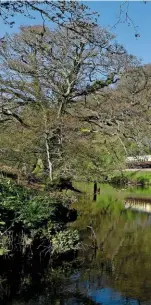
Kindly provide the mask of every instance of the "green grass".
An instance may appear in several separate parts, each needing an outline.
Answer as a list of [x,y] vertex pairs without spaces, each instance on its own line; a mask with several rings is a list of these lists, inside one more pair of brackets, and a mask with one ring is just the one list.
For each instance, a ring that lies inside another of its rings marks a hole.
[[151,184],[151,172],[143,171],[136,170],[138,171],[134,172],[125,172],[124,174],[130,181],[135,182],[135,181],[142,184]]
[[127,196],[132,196],[142,198],[140,197],[147,198],[151,198],[151,186],[138,187],[130,186],[132,187],[128,187],[125,193],[126,193]]
[[145,171],[137,170],[135,171],[125,171],[117,173],[111,178],[111,182],[113,182],[119,184],[127,184],[129,183],[141,185],[151,185],[151,171]]

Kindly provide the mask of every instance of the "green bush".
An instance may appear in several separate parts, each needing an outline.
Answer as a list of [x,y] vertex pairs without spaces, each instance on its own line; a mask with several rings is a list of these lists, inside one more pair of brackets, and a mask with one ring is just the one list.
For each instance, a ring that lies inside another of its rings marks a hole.
[[123,175],[118,175],[113,177],[112,177],[110,182],[113,184],[118,185],[123,185],[128,184],[128,180],[129,182],[128,177],[127,177]]
[[[17,240],[15,244],[19,243],[19,247],[25,252],[25,247],[31,247],[34,243],[35,240],[39,242],[39,245],[43,244],[45,246],[53,245],[54,249],[51,247],[52,252],[55,253],[56,245],[54,241],[56,236],[57,240],[62,237],[64,242],[60,244],[60,249],[57,253],[69,251],[71,245],[72,250],[75,244],[78,239],[77,234],[75,238],[74,232],[70,232],[70,230],[66,230],[66,224],[69,220],[70,211],[69,209],[70,201],[67,197],[59,196],[56,194],[49,195],[45,193],[37,194],[22,187],[13,184],[11,181],[5,179],[0,181],[0,228],[1,232],[0,245],[0,249],[5,249],[12,252],[14,251],[14,240],[12,240],[10,245],[8,237],[11,231]],[[4,237],[7,241],[4,247]]]
[[77,230],[64,230],[66,231],[62,231],[55,235],[52,239],[52,253],[58,253],[56,254],[72,251],[70,250],[75,250],[79,248],[79,235]]

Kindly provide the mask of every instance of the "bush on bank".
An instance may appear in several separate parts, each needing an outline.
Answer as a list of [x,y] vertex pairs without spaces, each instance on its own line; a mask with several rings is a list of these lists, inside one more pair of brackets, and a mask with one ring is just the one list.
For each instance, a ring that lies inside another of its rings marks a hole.
[[78,232],[71,229],[67,229],[67,223],[76,217],[76,213],[70,209],[70,199],[64,196],[60,196],[56,193],[51,194],[42,192],[28,190],[24,187],[13,184],[9,179],[0,179],[0,255],[15,255],[16,251],[20,251],[22,254],[26,255],[30,253],[38,252],[42,254],[48,253],[51,255],[55,255],[77,249],[79,238]]

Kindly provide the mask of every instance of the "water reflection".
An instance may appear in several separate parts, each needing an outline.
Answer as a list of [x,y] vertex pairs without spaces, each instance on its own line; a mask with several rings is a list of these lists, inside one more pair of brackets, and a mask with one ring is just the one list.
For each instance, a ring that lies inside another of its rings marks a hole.
[[[131,189],[119,191],[117,192],[109,186],[100,186],[101,191],[97,199],[96,203],[90,203],[91,199],[90,193],[80,204],[79,211],[83,210],[76,223],[82,230],[84,238],[86,244],[90,245],[92,236],[87,237],[86,228],[91,224],[95,233],[97,244],[97,251],[94,259],[96,264],[99,266],[99,262],[103,262],[105,266],[107,265],[106,273],[108,276],[109,281],[105,288],[110,290],[113,297],[114,302],[110,300],[110,296],[108,294],[109,300],[105,300],[106,304],[118,304],[120,299],[121,304],[141,304],[137,302],[148,301],[151,305],[151,299],[150,295],[151,285],[150,275],[151,271],[151,214],[141,213],[141,210],[146,212],[150,207],[150,188],[147,194],[147,189]],[[128,210],[124,210],[122,209],[120,202],[127,203]],[[96,290],[96,297],[99,289],[100,299],[103,304],[102,293],[98,287]],[[99,301],[97,297],[95,301]],[[124,295],[124,300],[121,295]]]
[[[143,207],[149,212],[150,202],[150,189],[142,189],[116,190],[107,185],[99,186],[100,191],[97,195],[96,201],[93,201],[93,184],[81,184],[77,186],[85,192],[74,205],[78,212],[78,219],[72,225],[80,230],[82,239],[81,242],[81,249],[74,258],[70,257],[66,263],[51,267],[43,266],[35,261],[35,265],[26,266],[24,262],[18,260],[13,262],[8,265],[1,268],[0,292],[1,298],[1,304],[24,305],[87,305],[85,304],[94,305],[98,304],[107,305],[151,305],[151,214],[144,212]],[[127,204],[126,209],[123,208]]]
[[137,305],[141,303],[137,300],[130,299],[121,295],[119,292],[117,292],[110,288],[104,288],[102,289],[94,290],[94,291],[92,290],[90,294],[92,299],[99,304],[103,304],[108,305],[112,304],[113,305],[122,305],[126,304]]
[[151,198],[143,198],[131,197],[127,197],[125,200],[124,204],[126,209],[131,209],[142,212],[146,212],[151,214]]

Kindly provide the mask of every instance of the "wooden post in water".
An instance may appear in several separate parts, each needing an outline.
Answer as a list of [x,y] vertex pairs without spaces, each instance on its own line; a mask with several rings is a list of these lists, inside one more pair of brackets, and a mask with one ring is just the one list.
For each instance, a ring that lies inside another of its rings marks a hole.
[[98,182],[94,181],[94,187],[93,200],[96,201],[97,199],[97,183]]

